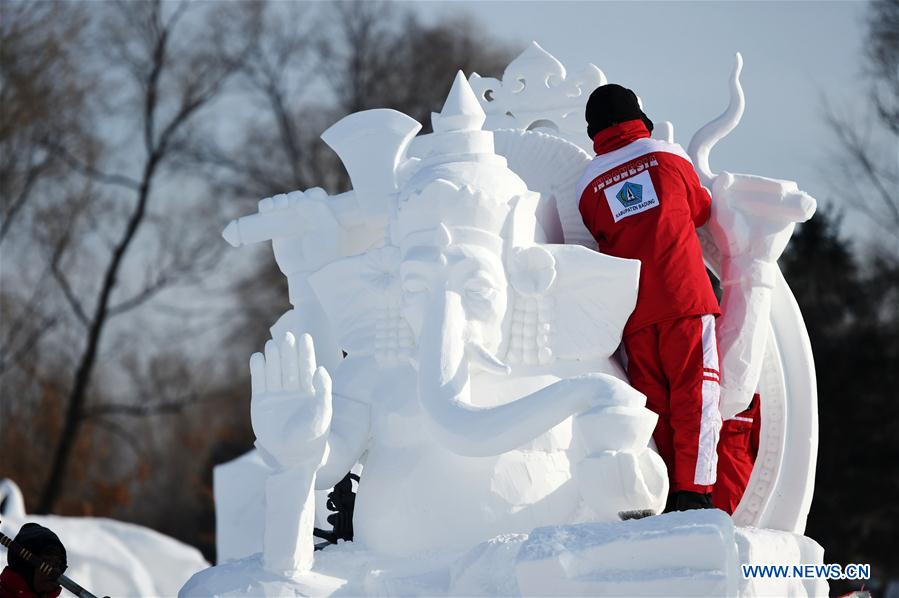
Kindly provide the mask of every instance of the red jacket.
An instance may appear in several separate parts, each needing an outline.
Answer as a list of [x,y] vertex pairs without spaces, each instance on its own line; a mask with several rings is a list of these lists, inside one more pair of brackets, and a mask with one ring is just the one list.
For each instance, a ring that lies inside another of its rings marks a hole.
[[699,241],[695,230],[708,220],[711,204],[709,192],[702,187],[687,155],[679,145],[649,138],[649,131],[641,120],[630,120],[605,129],[594,137],[596,156],[586,170],[578,186],[580,211],[586,226],[596,240],[600,251],[613,256],[641,260],[641,269],[637,304],[626,325],[624,335],[658,322],[696,315],[721,313],[703,262]]
[[[26,581],[14,570],[8,566],[5,567],[0,575],[0,598],[40,598],[30,587]],[[45,594],[44,597],[49,598],[55,598],[59,596],[62,590],[61,586],[53,594]]]

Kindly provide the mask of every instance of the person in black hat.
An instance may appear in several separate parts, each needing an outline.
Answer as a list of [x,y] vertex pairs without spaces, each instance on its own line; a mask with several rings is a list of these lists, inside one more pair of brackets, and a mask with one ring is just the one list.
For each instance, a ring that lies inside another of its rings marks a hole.
[[[0,598],[55,598],[61,594],[61,587],[57,581],[37,569],[11,549],[7,554],[8,565],[0,575]],[[25,523],[15,537],[14,542],[30,551],[39,558],[63,572],[67,566],[67,559],[65,547],[54,532],[36,523]]]
[[653,438],[668,469],[671,492],[666,510],[712,508],[711,493],[716,476],[718,435],[722,420],[718,408],[720,380],[714,318],[721,313],[706,272],[696,231],[710,218],[711,196],[701,185],[689,157],[679,145],[650,138],[654,125],[642,109],[634,91],[611,83],[593,90],[586,105],[587,132],[593,142],[596,155],[579,183],[579,206],[584,222],[604,254],[641,261],[637,304],[626,325],[622,339],[627,357],[627,371],[631,384],[647,396],[647,407],[659,415]]
[[641,109],[637,95],[631,90],[616,84],[608,84],[598,87],[589,97],[586,107],[587,132],[590,139],[594,139],[599,132],[620,123],[633,120],[641,120],[650,134],[654,130],[654,124]]

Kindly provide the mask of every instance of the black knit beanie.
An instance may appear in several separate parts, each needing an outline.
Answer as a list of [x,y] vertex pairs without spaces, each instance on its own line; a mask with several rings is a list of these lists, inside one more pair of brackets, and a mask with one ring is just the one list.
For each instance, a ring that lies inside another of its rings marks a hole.
[[592,140],[595,135],[604,129],[624,121],[639,119],[643,121],[651,133],[654,126],[652,122],[640,108],[636,94],[631,90],[616,84],[608,84],[596,88],[591,94],[586,105],[585,115],[587,123],[587,133]]
[[[25,523],[14,539],[15,543],[27,549],[39,557],[48,547],[54,547],[61,551],[61,555],[64,562],[66,561],[66,550],[56,534],[50,530],[36,523]],[[9,550],[7,556],[9,567],[23,578],[33,588],[35,568],[13,550]]]

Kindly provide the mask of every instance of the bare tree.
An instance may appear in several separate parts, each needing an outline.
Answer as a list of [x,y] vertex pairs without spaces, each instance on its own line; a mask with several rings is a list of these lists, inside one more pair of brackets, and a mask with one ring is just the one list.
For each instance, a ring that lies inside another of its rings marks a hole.
[[319,139],[320,133],[337,119],[352,112],[373,108],[393,108],[414,116],[429,130],[431,112],[439,109],[457,70],[498,75],[513,56],[512,48],[491,40],[479,25],[464,15],[432,26],[422,24],[412,11],[405,11],[386,1],[340,1],[318,6],[299,4],[266,4],[261,22],[266,34],[258,36],[239,67],[241,90],[259,109],[245,124],[243,133],[233,145],[193,147],[195,163],[214,167],[222,188],[230,194],[254,199],[316,185],[324,186],[334,192],[345,189],[349,182],[336,156]]
[[323,59],[329,66],[329,80],[341,114],[372,108],[387,107],[406,113],[422,123],[424,132],[430,131],[430,113],[439,110],[457,71],[495,76],[500,74],[516,53],[514,48],[491,37],[480,24],[464,13],[432,25],[423,24],[413,12],[401,12],[390,3],[349,1],[332,3],[334,29],[327,42],[321,45]]
[[300,3],[265,3],[261,6],[260,25],[265,34],[255,36],[238,69],[236,99],[254,107],[239,124],[240,131],[226,143],[193,145],[195,164],[213,167],[213,176],[222,192],[239,198],[252,199],[310,186],[327,167],[318,163],[322,153],[314,150],[318,135],[326,125],[333,108],[322,95],[322,69],[315,50],[323,33],[320,10],[313,5]]
[[[827,108],[826,117],[838,142],[834,152],[839,190],[861,214],[866,215],[893,247],[891,254],[899,255],[899,183],[899,84],[899,0],[876,0],[870,4],[868,19],[868,43],[865,50],[865,68],[870,84],[869,100],[862,119],[857,118],[857,105],[852,107],[856,117],[840,115],[832,108]],[[887,244],[881,244],[881,249],[885,249]]]
[[60,146],[78,146],[87,166],[91,166],[96,157],[96,140],[87,126],[89,109],[86,97],[95,77],[79,64],[79,52],[85,45],[87,18],[83,7],[69,4],[4,2],[0,7],[0,108],[0,243],[5,238],[30,199],[47,188],[41,184],[61,177],[65,169],[65,163],[46,148],[50,142]]
[[895,0],[879,0],[872,3],[868,20],[868,26],[870,34],[870,43],[865,47],[869,74],[872,78],[874,103],[881,122],[895,134],[899,136],[899,3]]
[[62,430],[52,458],[48,478],[38,501],[37,512],[52,511],[61,494],[68,464],[80,431],[87,418],[104,415],[141,413],[175,408],[173,401],[164,401],[141,407],[114,402],[88,405],[89,391],[105,332],[111,319],[135,309],[151,299],[181,276],[195,268],[198,251],[177,251],[135,291],[124,297],[115,291],[121,289],[127,255],[134,246],[139,232],[148,226],[155,189],[166,162],[176,158],[180,137],[189,133],[192,120],[223,91],[224,84],[234,72],[236,61],[218,53],[221,47],[213,38],[226,32],[216,32],[205,44],[193,37],[191,45],[178,45],[177,36],[189,5],[181,2],[169,15],[159,0],[153,2],[118,4],[110,12],[104,29],[110,33],[104,50],[115,65],[124,65],[126,79],[135,91],[133,98],[140,107],[134,122],[141,148],[135,161],[135,175],[110,174],[84,163],[61,145],[51,149],[88,179],[115,189],[117,202],[130,203],[116,207],[124,213],[124,222],[106,238],[109,245],[93,287],[93,299],[86,303],[68,276],[62,260],[67,251],[70,235],[65,233],[59,236],[50,260],[50,270],[72,312],[84,330],[76,360],[72,382],[66,394]]
[[[65,163],[47,149],[49,140],[58,145],[79,147],[86,165],[91,166],[96,159],[98,144],[89,127],[91,110],[86,97],[95,77],[77,61],[86,41],[87,19],[82,6],[49,2],[45,3],[0,3],[0,167],[0,272],[0,377],[28,357],[42,338],[60,325],[60,317],[47,308],[42,300],[54,283],[47,265],[32,268],[17,277],[13,276],[13,263],[35,260],[16,251],[33,228],[28,218],[29,207],[38,197],[44,204],[65,202],[69,198],[84,194],[84,184],[74,188],[65,181],[68,169]],[[4,407],[9,408],[12,398],[4,398]],[[11,244],[11,236],[19,237]]]
[[[871,562],[874,573],[870,586],[887,587],[896,580],[899,564],[890,548],[897,532],[899,488],[896,461],[885,456],[896,452],[897,424],[881,416],[895,405],[899,351],[899,123],[899,0],[877,0],[867,5],[868,25],[864,63],[870,91],[855,98],[849,115],[839,115],[832,106],[825,115],[836,137],[828,166],[832,176],[833,189],[870,220],[871,227],[859,244],[840,236],[841,218],[826,208],[799,228],[780,262],[808,328],[818,376],[819,447],[815,494],[808,520],[807,534],[821,543],[836,562]],[[833,579],[830,590],[835,594],[855,591],[859,585]],[[849,448],[844,443],[845,430],[865,430]]]

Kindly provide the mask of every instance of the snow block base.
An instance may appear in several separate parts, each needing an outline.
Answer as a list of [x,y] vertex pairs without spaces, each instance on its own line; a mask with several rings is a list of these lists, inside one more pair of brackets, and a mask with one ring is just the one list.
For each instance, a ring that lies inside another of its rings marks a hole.
[[260,554],[230,562],[196,574],[182,589],[179,596],[316,596],[339,595],[366,596],[572,596],[773,596],[826,596],[829,588],[825,580],[773,579],[743,579],[741,564],[822,564],[823,549],[811,539],[787,532],[735,527],[730,517],[717,509],[666,514],[633,521],[563,525],[538,528],[529,534],[507,534],[478,545],[463,553],[424,553],[411,557],[392,557],[374,553],[358,543],[341,543],[316,553],[314,569],[292,580],[263,570]]
[[303,596],[319,596],[332,595],[345,584],[345,580],[334,578],[312,572],[305,573],[301,579],[293,579],[275,574],[264,569],[262,565],[262,553],[254,555],[212,567],[193,576],[178,593],[179,598],[223,596],[268,597]]
[[521,594],[525,596],[568,596],[600,595],[633,596],[759,596],[772,595],[809,596],[827,595],[828,587],[825,580],[771,579],[743,579],[741,564],[781,564],[822,563],[823,551],[813,540],[787,532],[735,528],[730,517],[718,509],[672,513],[634,521],[557,526],[535,529],[522,547],[517,559],[516,576]]

